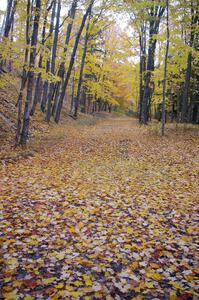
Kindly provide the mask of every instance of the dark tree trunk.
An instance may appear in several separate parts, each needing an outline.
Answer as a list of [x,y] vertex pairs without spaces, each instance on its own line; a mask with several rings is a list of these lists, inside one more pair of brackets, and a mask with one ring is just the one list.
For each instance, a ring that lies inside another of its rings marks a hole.
[[[71,8],[69,11],[68,16],[69,16],[71,21],[69,23],[67,27],[66,37],[65,41],[64,50],[64,55],[66,55],[70,39],[73,26],[73,23],[75,18],[77,6],[78,0],[73,0],[71,7]],[[56,83],[55,88],[54,86],[55,91],[54,92],[54,101],[52,109],[52,115],[54,116],[57,106],[59,95],[61,83],[63,80],[65,72],[65,61],[62,61],[59,68],[58,73],[59,78],[60,76],[60,81]]]
[[[31,110],[30,115],[34,115],[37,103],[40,102],[41,97],[42,93],[42,83],[41,72],[40,72],[37,77],[35,89],[35,91],[33,103]],[[46,29],[48,13],[52,6],[53,2],[53,0],[51,4],[48,9],[47,7],[46,9],[43,23],[42,34],[42,39],[41,43],[43,47],[45,43],[46,32]],[[41,68],[42,68],[43,56],[41,52],[39,59],[38,67]]]
[[86,113],[86,106],[87,98],[86,91],[86,87],[83,87],[81,95],[81,111],[82,113]]
[[[41,104],[41,111],[44,112],[45,112],[47,100],[48,94],[48,90],[49,84],[48,80],[45,80],[43,87],[43,92]],[[54,0],[52,10],[51,21],[49,33],[49,37],[52,38],[53,31],[54,29],[54,21],[55,17],[56,7],[57,0]],[[50,61],[50,57],[48,57],[46,65],[46,73],[49,73],[50,71],[51,62]],[[48,47],[49,54],[50,52],[51,54],[51,47],[52,49],[51,43]]]
[[74,69],[72,81],[71,92],[71,101],[70,110],[71,114],[73,113],[74,109],[75,94],[75,77],[76,71],[75,67],[74,67],[73,71]]
[[188,108],[190,92],[190,82],[191,78],[192,64],[192,54],[190,53],[188,54],[187,63],[186,76],[184,86],[182,100],[181,120],[182,124],[183,123],[188,121]]
[[7,8],[7,12],[6,17],[4,33],[4,37],[8,38],[9,36],[10,31],[14,20],[14,16],[16,8],[17,2],[16,0],[12,1],[14,0],[8,0]]
[[139,122],[141,122],[142,105],[143,101],[143,80],[144,74],[146,70],[146,25],[144,22],[141,27],[140,38],[139,36],[140,52],[140,71],[139,69],[140,74],[140,78],[139,95]]
[[22,112],[23,96],[23,92],[25,88],[27,76],[27,72],[26,70],[28,62],[29,49],[30,41],[29,35],[30,25],[30,0],[27,1],[26,24],[26,48],[25,52],[24,63],[23,68],[21,81],[20,90],[17,103],[18,109],[17,128],[16,133],[15,144],[16,146],[19,145],[21,136],[22,116]]
[[166,114],[166,93],[167,75],[168,58],[169,48],[170,38],[169,21],[169,0],[166,0],[167,19],[167,41],[165,57],[164,72],[163,92],[162,110],[162,136],[163,136],[165,132]]
[[84,27],[88,16],[92,10],[92,5],[93,7],[94,0],[91,0],[89,5],[83,17],[78,33],[77,33],[70,61],[66,76],[66,77],[62,84],[60,98],[59,96],[59,101],[57,106],[55,118],[55,122],[58,123],[60,119],[61,110],[62,108],[63,102],[70,77],[74,62],[80,38]]
[[[55,64],[57,52],[57,48],[59,31],[59,26],[61,7],[61,2],[62,1],[58,0],[57,11],[56,23],[55,30],[53,46],[52,50],[51,65],[51,74],[54,75],[55,75]],[[52,100],[53,96],[54,84],[55,83],[51,82],[49,87],[48,98],[47,109],[46,116],[45,120],[48,122],[50,121],[51,115],[51,108]]]
[[[13,15],[13,19],[11,27],[10,38],[10,42],[13,43],[13,39],[14,25],[14,17]],[[11,54],[8,62],[8,71],[11,72],[12,70],[12,57]]]
[[33,30],[31,40],[30,58],[29,61],[29,68],[27,76],[27,93],[23,119],[23,124],[20,142],[21,145],[26,145],[28,137],[29,130],[30,116],[30,107],[32,99],[32,94],[34,82],[34,71],[36,55],[36,49],[38,37],[38,31],[40,16],[41,4],[41,0],[36,0],[36,7],[34,20],[33,25]]
[[91,110],[91,106],[92,102],[91,103],[92,98],[91,100],[91,95],[88,94],[87,97],[87,111],[86,109],[87,114],[90,114]]
[[152,7],[150,11],[149,33],[149,40],[148,57],[147,64],[146,73],[144,77],[144,85],[143,98],[141,108],[141,112],[140,123],[145,124],[147,124],[149,117],[150,108],[151,104],[151,100],[153,92],[152,85],[152,72],[154,71],[155,55],[156,45],[157,39],[153,37],[159,33],[159,27],[161,18],[165,10],[165,8],[157,5],[157,6]]
[[81,64],[80,73],[78,83],[77,95],[75,99],[75,104],[74,117],[77,117],[77,115],[79,104],[81,92],[82,83],[84,70],[85,63],[87,51],[88,46],[89,34],[89,30],[91,14],[91,10],[90,12],[88,22],[86,29],[86,33],[85,37],[84,46],[82,57]]
[[[192,64],[193,60],[192,53],[191,50],[189,54],[188,53],[187,64],[186,74],[183,92],[182,101],[181,120],[181,122],[187,122],[189,113],[188,112],[190,95],[191,93],[190,89],[192,72]],[[195,40],[197,40],[198,36],[195,29],[197,24],[198,24],[198,1],[194,2],[193,0],[191,2],[191,32],[190,37],[189,46],[197,48],[198,42],[195,43]]]

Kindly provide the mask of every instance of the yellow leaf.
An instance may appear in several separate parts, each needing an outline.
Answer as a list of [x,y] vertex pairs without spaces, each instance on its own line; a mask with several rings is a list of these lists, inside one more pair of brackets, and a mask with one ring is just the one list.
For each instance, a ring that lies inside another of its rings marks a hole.
[[72,286],[68,285],[66,285],[65,289],[68,291],[73,291],[74,289]]
[[74,233],[76,233],[76,231],[74,227],[72,226],[70,226],[69,231],[69,232]]
[[56,285],[57,290],[58,289],[62,289],[64,287],[64,283],[62,282]]
[[169,300],[176,300],[177,299],[176,292],[175,291],[171,291],[169,296]]
[[81,292],[73,291],[75,292],[71,292],[70,295],[71,296],[77,299],[81,296],[82,296],[82,293]]
[[77,287],[81,286],[82,284],[82,282],[77,280],[72,283]]
[[190,228],[189,226],[187,230],[188,234],[192,234],[192,233],[194,230],[194,228],[190,226]]
[[80,228],[84,227],[84,223],[83,222],[79,222],[77,225],[78,229],[82,229]]
[[83,278],[85,282],[86,286],[92,286],[92,282],[91,277],[85,274],[84,273]]
[[134,231],[133,228],[129,227],[127,229],[127,233],[129,234],[133,234]]
[[170,281],[169,284],[171,285],[176,289],[181,289],[182,288],[180,284],[179,283],[174,281]]
[[56,258],[58,258],[60,260],[64,259],[65,255],[65,252],[61,252],[57,254],[56,253]]
[[100,299],[102,299],[102,293],[98,292],[95,292],[95,298]]
[[9,300],[13,300],[18,299],[18,297],[15,293],[9,292],[11,293],[5,293],[3,294],[5,298],[3,299]]
[[162,276],[158,273],[154,273],[153,278],[154,279],[158,281],[162,279]]
[[160,266],[156,263],[150,263],[151,268],[156,269],[160,268]]
[[55,282],[57,278],[56,277],[52,277],[50,278],[45,278],[43,279],[43,283],[47,285],[48,284]]
[[65,291],[59,291],[58,294],[58,296],[63,297],[65,296]]
[[92,288],[90,287],[87,287],[83,288],[83,290],[84,293],[88,293],[92,292]]
[[13,279],[11,277],[7,277],[5,278],[4,279],[5,284],[6,283],[11,281]]
[[124,247],[124,248],[129,250],[130,249],[133,247],[129,244],[125,244]]
[[150,289],[154,287],[153,283],[151,282],[145,282],[146,287]]
[[25,300],[33,300],[34,298],[29,295],[26,295],[24,299]]
[[14,283],[12,284],[14,288],[15,287],[20,287],[22,285],[22,281],[17,280],[12,282]]
[[151,278],[158,281],[162,279],[162,276],[158,273],[153,272],[151,271],[152,272],[147,272],[146,275],[148,278]]
[[181,239],[184,241],[189,242],[191,237],[187,236],[183,236]]
[[15,258],[11,258],[13,259],[10,259],[6,262],[10,265],[16,265],[18,262],[19,261]]

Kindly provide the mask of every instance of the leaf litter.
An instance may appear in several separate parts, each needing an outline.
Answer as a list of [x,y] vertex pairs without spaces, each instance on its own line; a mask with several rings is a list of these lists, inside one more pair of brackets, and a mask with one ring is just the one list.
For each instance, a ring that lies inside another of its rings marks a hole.
[[197,224],[199,164],[199,145],[197,137],[178,136],[177,141],[174,134],[163,139],[149,136],[145,129],[141,129],[128,118],[106,120],[96,126],[68,130],[61,142],[30,158],[1,166],[1,243],[2,247],[1,294],[1,299],[102,299],[106,300],[117,299],[199,299],[197,275],[199,270],[197,265],[198,229]]

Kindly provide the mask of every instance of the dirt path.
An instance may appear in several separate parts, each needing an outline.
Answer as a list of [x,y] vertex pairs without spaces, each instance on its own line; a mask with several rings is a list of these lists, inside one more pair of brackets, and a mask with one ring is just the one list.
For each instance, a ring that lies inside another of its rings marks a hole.
[[54,136],[54,145],[46,141],[47,148],[33,156],[15,161],[5,161],[0,168],[0,193],[2,217],[1,228],[2,260],[1,285],[1,299],[101,299],[105,300],[118,299],[198,299],[196,282],[197,266],[197,217],[199,165],[199,138],[189,133],[179,134],[171,133],[170,137],[162,138],[148,134],[147,129],[140,129],[131,118],[111,118],[94,126],[56,129],[50,136]]

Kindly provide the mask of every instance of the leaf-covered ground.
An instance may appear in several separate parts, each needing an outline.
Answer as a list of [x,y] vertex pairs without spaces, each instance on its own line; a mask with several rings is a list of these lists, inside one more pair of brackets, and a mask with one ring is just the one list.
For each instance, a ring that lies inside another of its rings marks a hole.
[[105,300],[140,299],[198,299],[197,288],[197,241],[197,210],[199,190],[199,137],[191,132],[173,133],[163,139],[148,133],[145,129],[140,129],[132,119],[123,118],[117,119],[112,118],[93,126],[87,127],[65,128],[62,139],[57,139],[54,131],[54,144],[49,145],[37,153],[17,160],[4,160],[0,168],[1,206],[1,246],[2,253],[1,266],[1,299],[101,299]]

